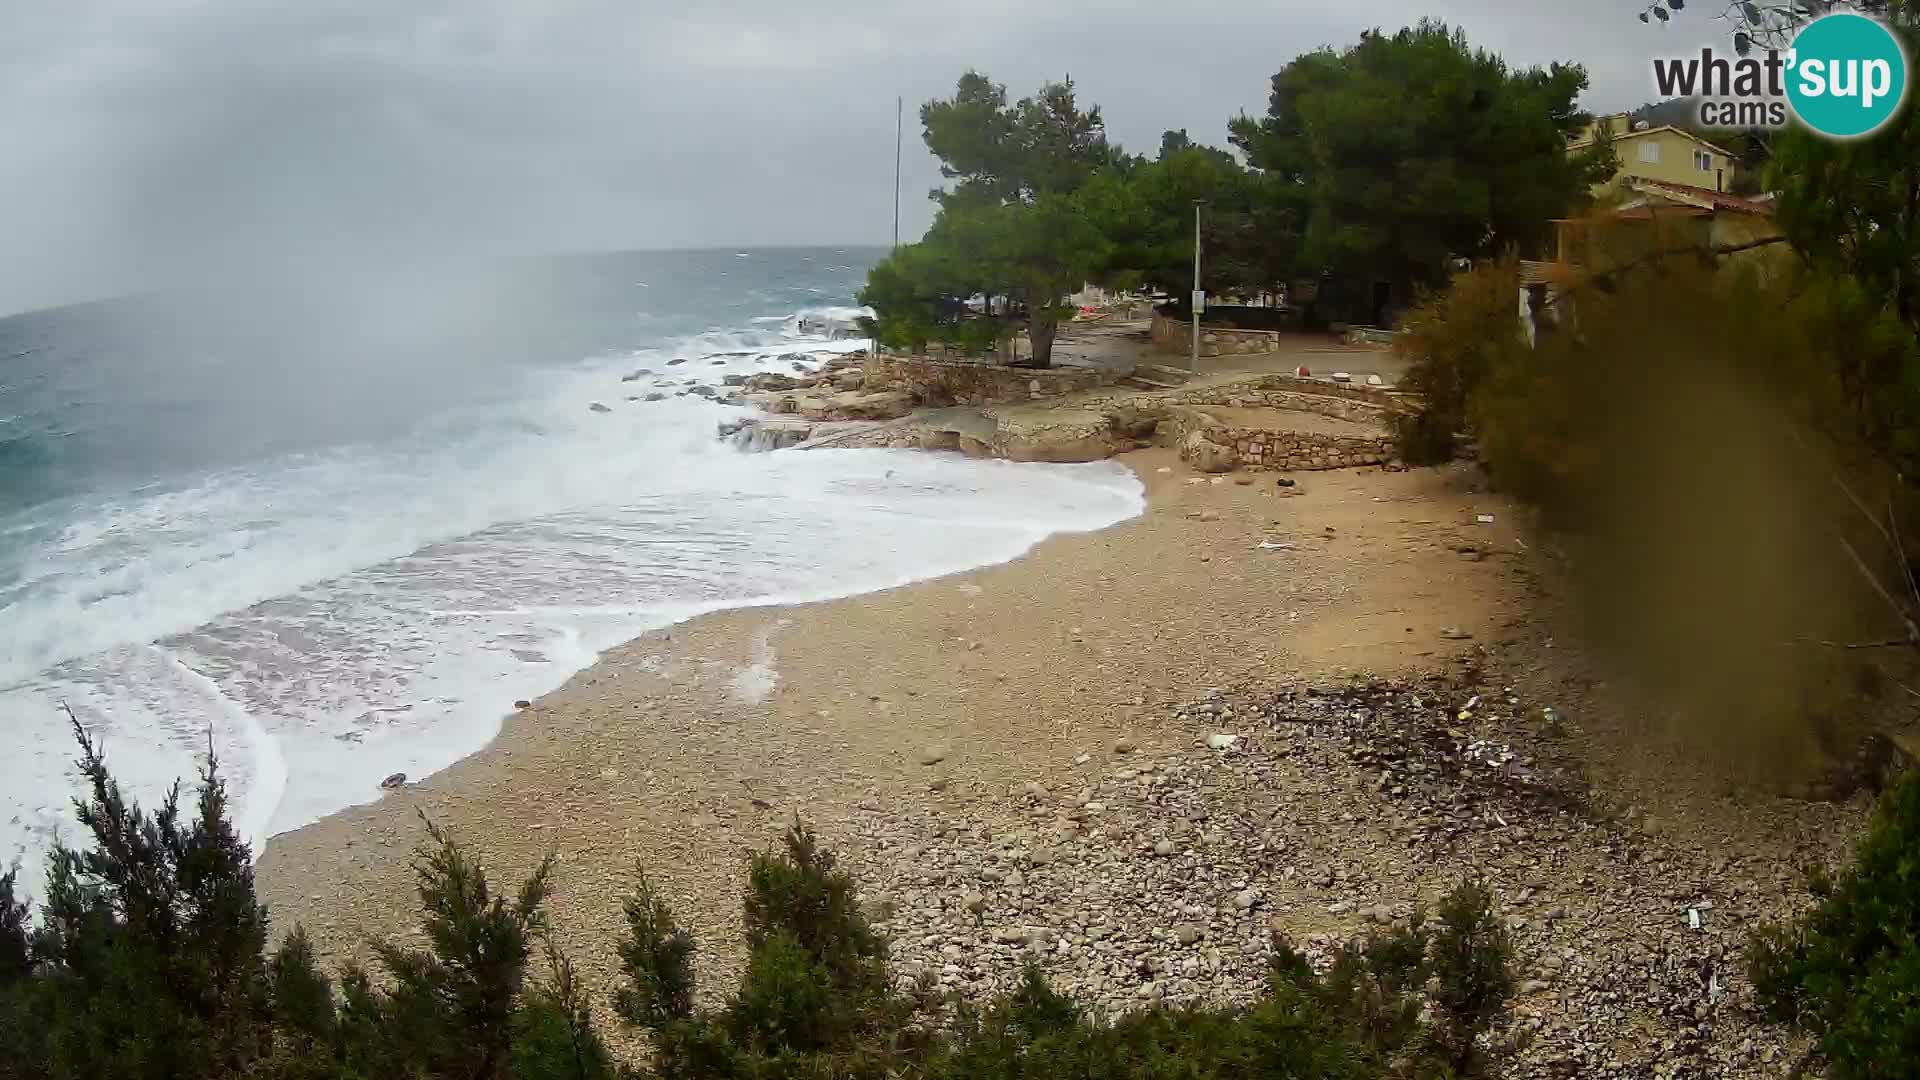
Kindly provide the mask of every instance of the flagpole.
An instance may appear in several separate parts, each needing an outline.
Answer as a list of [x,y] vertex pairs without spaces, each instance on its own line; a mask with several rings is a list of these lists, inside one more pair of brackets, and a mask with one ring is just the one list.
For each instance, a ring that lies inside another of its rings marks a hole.
[[893,246],[896,251],[899,244],[899,219],[901,168],[901,156],[903,121],[903,97],[896,97],[896,149],[893,215]]

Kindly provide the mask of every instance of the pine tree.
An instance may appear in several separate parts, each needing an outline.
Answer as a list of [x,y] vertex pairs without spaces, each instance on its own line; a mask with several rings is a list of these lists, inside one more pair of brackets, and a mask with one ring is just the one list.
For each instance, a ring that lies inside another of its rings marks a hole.
[[182,822],[177,784],[152,816],[126,798],[107,770],[101,750],[69,710],[89,793],[75,807],[92,843],[80,851],[56,844],[49,871],[42,927],[33,936],[35,975],[26,998],[37,1026],[16,1051],[56,1077],[204,1078],[242,1075],[271,1047],[271,998],[263,955],[267,917],[255,894],[250,852],[227,822],[225,789],[210,745],[192,820]]
[[348,973],[345,1010],[349,1064],[368,1076],[421,1073],[464,1080],[498,1080],[509,1075],[516,1007],[520,1001],[533,939],[547,927],[543,908],[554,858],[545,858],[512,900],[493,893],[482,870],[430,820],[425,822],[431,841],[414,864],[430,950],[408,950],[383,941],[374,947],[393,989],[383,994],[373,991],[364,973]]
[[591,1022],[589,995],[581,984],[571,960],[561,952],[549,934],[546,943],[550,980],[531,989],[515,1013],[511,1071],[516,1080],[611,1080],[620,1073]]
[[677,926],[669,908],[642,870],[635,894],[623,902],[629,934],[617,949],[629,983],[615,997],[615,1008],[629,1023],[652,1029],[691,1017],[695,984],[692,935]]
[[0,877],[0,990],[26,978],[32,970],[30,945],[29,905],[24,901],[17,900],[15,894],[17,871],[10,871]]

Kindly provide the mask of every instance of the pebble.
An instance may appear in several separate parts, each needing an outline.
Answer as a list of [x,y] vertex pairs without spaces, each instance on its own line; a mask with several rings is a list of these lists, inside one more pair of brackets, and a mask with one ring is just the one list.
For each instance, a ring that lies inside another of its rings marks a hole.
[[924,749],[920,755],[919,759],[922,765],[931,766],[941,763],[948,755],[948,750],[944,747],[935,746]]

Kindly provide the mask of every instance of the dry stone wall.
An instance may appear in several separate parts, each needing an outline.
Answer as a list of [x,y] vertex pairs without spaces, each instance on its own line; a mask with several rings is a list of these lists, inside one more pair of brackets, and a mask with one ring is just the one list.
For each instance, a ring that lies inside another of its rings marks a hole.
[[866,387],[898,386],[922,403],[936,406],[1001,404],[1030,401],[1092,389],[1115,382],[1123,373],[1101,369],[1083,368],[1026,369],[971,361],[885,354],[868,356],[863,362]]
[[1178,409],[1170,422],[1181,459],[1204,472],[1224,472],[1236,469],[1294,471],[1324,470],[1383,464],[1394,460],[1394,442],[1384,431],[1378,436],[1331,434],[1271,428],[1246,428],[1224,423],[1200,409]]
[[[1208,326],[1202,321],[1200,356],[1207,357],[1271,353],[1279,351],[1281,335],[1276,331],[1234,329]],[[1150,335],[1156,346],[1164,351],[1190,355],[1192,347],[1192,322],[1156,313],[1151,322]]]

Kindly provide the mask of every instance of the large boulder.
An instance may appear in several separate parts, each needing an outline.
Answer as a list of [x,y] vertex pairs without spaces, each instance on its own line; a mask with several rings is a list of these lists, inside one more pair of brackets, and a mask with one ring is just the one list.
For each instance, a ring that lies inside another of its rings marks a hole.
[[1194,431],[1187,436],[1180,449],[1180,457],[1199,471],[1209,473],[1224,473],[1237,468],[1240,463],[1237,452],[1231,447],[1221,445],[1208,440],[1202,432]]
[[806,384],[803,380],[774,372],[753,374],[746,379],[746,384],[750,389],[758,391],[782,391],[793,390]]
[[905,416],[915,408],[914,397],[903,391],[885,391],[870,393],[855,391],[847,391],[834,395],[829,401],[833,415],[839,418],[877,420],[893,419]]
[[1132,440],[1147,441],[1153,438],[1157,426],[1164,416],[1164,410],[1156,411],[1142,409],[1131,405],[1121,405],[1107,414],[1108,427],[1117,436]]
[[751,451],[769,451],[781,449],[801,443],[812,437],[815,429],[813,424],[791,421],[770,421],[750,420],[741,423],[731,432],[722,431],[736,447]]
[[1010,436],[1002,441],[1001,450],[1003,456],[1009,460],[1020,462],[1077,463],[1103,460],[1135,447],[1131,440],[1117,439],[1107,431],[1089,433],[1045,432]]

